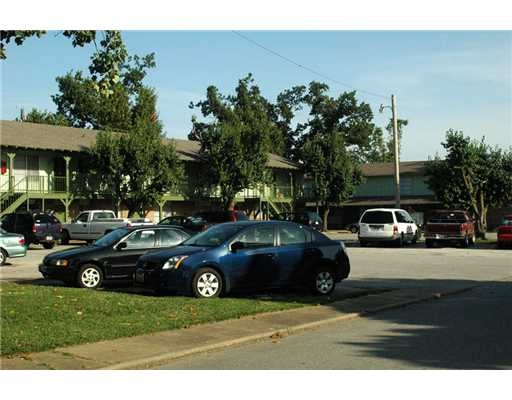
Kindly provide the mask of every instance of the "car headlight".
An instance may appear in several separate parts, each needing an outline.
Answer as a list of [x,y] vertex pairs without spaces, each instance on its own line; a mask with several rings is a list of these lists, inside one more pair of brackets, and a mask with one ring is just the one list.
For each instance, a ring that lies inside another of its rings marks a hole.
[[69,264],[68,260],[64,259],[60,259],[56,261],[55,265],[58,266],[63,266],[65,267],[69,265]]
[[186,255],[183,255],[179,256],[174,256],[168,259],[166,263],[163,265],[162,269],[178,269],[180,265],[188,256]]

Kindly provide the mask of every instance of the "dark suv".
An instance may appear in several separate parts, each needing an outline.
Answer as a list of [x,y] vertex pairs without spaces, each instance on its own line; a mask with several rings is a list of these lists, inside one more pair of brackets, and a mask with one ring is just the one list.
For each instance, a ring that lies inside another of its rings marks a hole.
[[49,249],[53,248],[55,244],[61,237],[61,231],[62,229],[60,221],[54,216],[46,213],[11,213],[3,216],[1,222],[1,227],[8,232],[23,234],[25,238],[25,242],[28,247],[31,244],[42,244],[44,248]]
[[312,228],[316,230],[321,231],[323,227],[323,222],[320,216],[315,212],[307,211],[302,212],[292,213],[283,213],[277,215],[276,220],[290,221],[301,224],[306,226],[310,226]]

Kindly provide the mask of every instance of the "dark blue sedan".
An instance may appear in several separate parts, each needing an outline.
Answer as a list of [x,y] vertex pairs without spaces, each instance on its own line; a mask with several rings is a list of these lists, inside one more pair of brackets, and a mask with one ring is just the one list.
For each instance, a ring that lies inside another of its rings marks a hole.
[[331,240],[321,233],[310,228],[292,222],[278,221],[245,221],[216,225],[184,242],[173,249],[148,252],[138,260],[134,277],[136,284],[156,290],[164,290],[184,292],[200,297],[211,298],[234,291],[255,290],[291,286],[308,286],[317,294],[326,295],[332,292],[336,283],[348,277],[350,269],[349,261],[343,242]]

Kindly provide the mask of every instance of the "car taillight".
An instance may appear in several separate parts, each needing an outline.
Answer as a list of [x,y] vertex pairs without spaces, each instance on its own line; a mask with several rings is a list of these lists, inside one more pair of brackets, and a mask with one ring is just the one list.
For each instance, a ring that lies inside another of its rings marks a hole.
[[25,245],[25,238],[20,238],[18,242],[19,242],[20,245]]
[[398,234],[398,227],[399,226],[395,225],[393,227],[393,234]]
[[236,222],[236,218],[234,213],[233,212],[230,216],[230,221],[232,222]]
[[35,233],[36,233],[37,229],[35,224],[33,224],[32,228],[32,232]]

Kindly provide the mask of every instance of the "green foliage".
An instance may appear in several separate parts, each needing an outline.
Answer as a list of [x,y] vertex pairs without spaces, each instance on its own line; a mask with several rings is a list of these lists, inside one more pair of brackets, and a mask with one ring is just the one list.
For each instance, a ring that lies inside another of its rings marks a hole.
[[69,122],[65,116],[59,113],[53,113],[46,110],[42,111],[35,108],[32,109],[25,117],[23,121],[28,122],[44,124],[66,126],[70,126]]
[[461,131],[449,130],[446,135],[446,140],[442,145],[446,150],[447,154],[444,160],[437,157],[428,163],[426,168],[427,184],[434,192],[439,201],[447,208],[457,208],[469,210],[477,219],[477,227],[480,235],[484,236],[487,229],[487,212],[489,207],[499,207],[512,202],[512,150],[504,150],[491,147],[485,143],[484,138],[480,141],[472,141],[469,137],[465,137]]
[[[96,50],[91,57],[91,64],[89,68],[92,87],[99,93],[107,97],[115,94],[114,86],[121,80],[120,71],[121,67],[127,60],[128,54],[119,31],[101,31],[102,37],[98,45],[96,41],[99,35],[97,31],[91,30],[80,31],[66,30],[62,32],[64,36],[70,38],[74,47],[82,47],[87,44],[93,42]],[[19,46],[28,38],[33,36],[40,37],[46,33],[46,31],[1,31],[0,46],[0,59],[6,59],[6,51],[5,47],[12,39]]]
[[10,43],[12,39],[18,46],[22,45],[24,41],[28,38],[35,36],[39,38],[46,33],[46,31],[38,30],[0,30],[0,59],[7,59],[6,45]]
[[244,188],[251,188],[268,181],[268,173],[266,166],[269,151],[284,147],[281,135],[279,130],[269,117],[269,104],[261,95],[258,87],[253,84],[253,80],[250,74],[239,81],[235,95],[224,96],[213,86],[208,87],[206,99],[196,104],[191,104],[191,108],[198,107],[204,116],[212,122],[200,122],[193,118],[193,129],[188,139],[200,141],[203,167],[210,172],[204,176],[203,183],[213,190],[219,188],[223,206],[227,209],[233,208],[235,195]]
[[346,149],[343,137],[338,132],[333,131],[323,134],[318,134],[307,139],[302,149],[302,155],[305,172],[311,177],[313,186],[313,191],[315,198],[324,206],[324,229],[327,229],[327,220],[330,203],[335,204],[339,204],[349,199],[354,192],[357,185],[362,182],[362,173],[360,168]]
[[99,190],[112,196],[117,209],[121,201],[125,201],[128,207],[130,217],[136,212],[140,215],[146,215],[148,210],[158,202],[163,194],[179,184],[183,176],[183,168],[172,143],[167,141],[162,133],[162,125],[158,118],[156,111],[156,95],[152,89],[141,87],[139,91],[134,105],[131,111],[132,118],[129,130],[125,133],[102,132],[98,134],[97,140],[91,151],[94,165],[96,169],[95,174],[102,185]]

